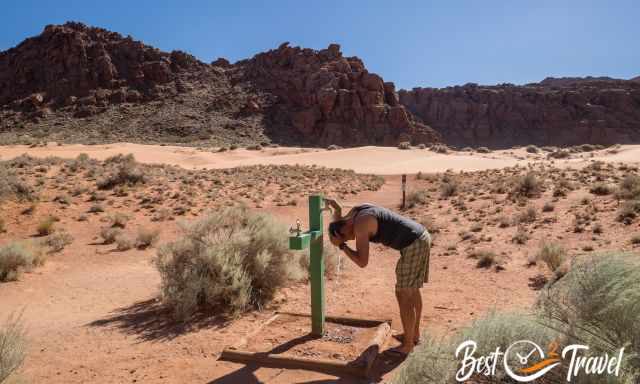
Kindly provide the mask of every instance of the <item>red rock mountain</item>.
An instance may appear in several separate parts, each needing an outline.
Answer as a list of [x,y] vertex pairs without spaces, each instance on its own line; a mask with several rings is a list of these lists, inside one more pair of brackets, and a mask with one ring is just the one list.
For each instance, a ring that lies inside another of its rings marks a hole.
[[70,22],[63,25],[49,26],[38,36],[26,40],[16,47],[0,53],[0,143],[31,142],[35,140],[52,140],[66,142],[106,142],[110,141],[163,142],[197,145],[246,144],[260,142],[320,146],[335,144],[346,146],[374,144],[391,146],[407,139],[415,144],[436,142],[442,139],[451,144],[502,147],[517,144],[556,144],[635,142],[640,141],[640,82],[604,78],[549,78],[537,84],[488,86],[470,85],[440,89],[422,88],[396,92],[394,84],[367,70],[358,57],[344,57],[335,43],[320,51],[290,46],[286,43],[275,49],[232,64],[221,58],[208,65],[181,51],[164,52],[114,32]]
[[414,119],[399,102],[393,83],[385,83],[380,76],[368,72],[360,59],[343,57],[337,44],[320,51],[283,46],[232,65],[222,58],[208,65],[179,50],[167,53],[107,30],[88,27],[80,23],[67,23],[60,26],[47,26],[41,35],[26,40],[18,46],[0,54],[0,100],[1,112],[0,139],[7,143],[35,137],[68,141],[104,141],[123,140],[147,142],[173,142],[209,144],[274,141],[286,144],[322,145],[355,145],[372,144],[393,145],[406,140],[429,143],[439,141],[437,133]]

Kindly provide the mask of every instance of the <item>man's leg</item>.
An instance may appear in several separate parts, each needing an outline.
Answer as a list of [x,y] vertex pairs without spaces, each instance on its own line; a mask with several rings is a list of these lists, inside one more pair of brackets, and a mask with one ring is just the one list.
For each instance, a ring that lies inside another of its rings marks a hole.
[[421,293],[419,289],[417,289],[415,293],[415,296],[414,307],[416,319],[415,324],[416,324],[415,329],[414,337],[415,343],[419,341],[421,336],[420,327],[421,318],[422,310],[422,298]]
[[414,341],[416,338],[416,291],[420,291],[416,288],[396,288],[396,295],[399,305],[401,321],[403,326],[404,338],[402,344],[398,349],[400,351],[408,354],[414,349]]

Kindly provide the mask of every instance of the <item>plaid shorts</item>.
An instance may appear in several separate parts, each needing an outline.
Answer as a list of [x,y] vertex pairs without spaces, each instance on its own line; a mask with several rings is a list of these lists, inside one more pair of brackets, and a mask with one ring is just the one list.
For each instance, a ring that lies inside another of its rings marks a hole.
[[401,256],[396,267],[396,288],[421,288],[425,282],[428,282],[429,264],[431,241],[430,234],[426,230],[421,236],[408,246],[400,250]]

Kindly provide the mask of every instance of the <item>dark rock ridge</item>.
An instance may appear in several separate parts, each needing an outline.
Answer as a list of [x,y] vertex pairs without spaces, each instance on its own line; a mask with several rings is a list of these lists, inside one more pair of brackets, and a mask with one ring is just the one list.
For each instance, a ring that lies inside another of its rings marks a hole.
[[508,84],[493,86],[479,86],[475,84],[439,89],[431,88],[415,88],[411,91],[401,90],[399,94],[401,104],[441,134],[445,142],[460,146],[485,146],[499,148],[530,144],[545,145],[556,145],[634,143],[640,142],[640,85],[638,81],[588,77],[584,78],[548,78],[539,83],[516,86]]

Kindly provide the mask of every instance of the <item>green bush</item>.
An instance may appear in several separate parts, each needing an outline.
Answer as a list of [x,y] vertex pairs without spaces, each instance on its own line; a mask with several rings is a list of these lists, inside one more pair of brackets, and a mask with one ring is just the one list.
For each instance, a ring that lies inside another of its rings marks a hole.
[[44,264],[44,257],[40,248],[34,242],[13,242],[0,247],[0,281],[12,281],[17,280],[23,271],[29,271],[35,267]]
[[24,328],[22,322],[21,316],[10,315],[1,328],[0,326],[0,383],[4,382],[10,376],[21,366],[26,355],[26,340]]
[[245,208],[232,207],[190,223],[181,223],[184,237],[160,248],[155,259],[155,264],[161,275],[162,300],[172,309],[176,318],[185,320],[198,311],[202,311],[233,315],[252,308],[259,308],[272,299],[276,290],[287,282],[291,276],[301,276],[300,262],[291,262],[293,254],[288,248],[288,233],[285,227],[277,222],[269,215],[262,213],[254,213]]
[[584,256],[573,265],[570,271],[560,280],[544,291],[538,303],[541,315],[548,327],[559,330],[565,335],[567,343],[578,343],[588,345],[591,353],[598,355],[602,353],[616,354],[624,346],[626,359],[621,365],[621,377],[615,378],[616,383],[632,383],[640,377],[640,328],[637,321],[640,310],[640,291],[637,286],[640,279],[640,265],[636,255],[620,253]]

